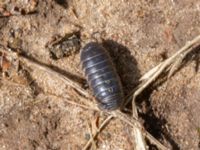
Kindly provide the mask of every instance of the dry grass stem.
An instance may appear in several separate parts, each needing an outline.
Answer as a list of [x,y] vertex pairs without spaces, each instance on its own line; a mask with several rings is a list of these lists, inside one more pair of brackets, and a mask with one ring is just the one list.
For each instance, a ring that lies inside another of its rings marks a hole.
[[24,62],[28,65],[34,66],[35,67],[39,69],[49,73],[50,74],[51,74],[60,79],[69,86],[73,87],[75,89],[79,92],[86,97],[90,97],[89,96],[88,92],[82,89],[81,85],[74,81],[75,80],[70,79],[67,77],[58,72],[53,70],[49,67],[39,64],[39,63],[32,60],[24,56],[19,54],[16,52],[11,51],[9,48],[2,46],[1,45],[2,49],[1,47],[0,51],[4,53],[9,54],[16,57],[16,56],[18,57],[20,61]]
[[[89,134],[92,139],[92,143],[91,141],[92,147],[91,145],[92,149],[96,150],[97,148],[95,140],[93,137],[92,130],[88,122],[87,121],[87,126],[89,133]],[[95,130],[95,132],[96,132],[96,131]]]
[[106,118],[100,126],[96,131],[96,133],[92,136],[94,137],[91,137],[89,141],[87,143],[82,150],[87,150],[91,144],[94,138],[95,140],[96,137],[101,131],[105,126],[113,117],[111,114],[110,116]]
[[173,63],[173,61],[175,61],[177,57],[181,57],[183,60],[186,55],[184,55],[185,51],[186,53],[187,54],[194,50],[194,49],[191,48],[200,41],[200,35],[199,35],[196,37],[191,41],[188,41],[185,45],[184,47],[183,47],[173,55],[167,59],[163,62],[162,62],[158,65],[150,70],[146,73],[140,78],[140,81],[144,81],[149,79],[154,74],[159,70],[160,66],[167,65]]
[[6,83],[5,84],[14,86],[23,87],[23,88],[27,87],[27,85],[18,83],[13,81],[8,80],[4,78],[0,78],[1,81],[2,79],[2,83]]
[[[159,149],[164,150],[168,150],[168,148],[163,145],[148,132],[146,131],[138,120],[138,118],[130,117],[125,114],[123,114],[123,113],[119,111],[115,111],[115,112],[110,113],[115,117],[126,123],[132,127],[134,128],[132,129],[138,129],[133,131],[136,131],[133,133],[138,135],[133,135],[138,139],[134,141],[136,142],[139,138],[137,137],[141,136],[142,135],[142,137],[139,137],[143,139],[144,139],[145,136],[151,143],[156,145]],[[142,146],[138,144],[145,144],[143,143],[137,143],[137,148],[141,147],[142,149]],[[134,133],[136,132],[140,131],[139,132],[141,133]],[[142,141],[137,141],[140,142]]]
[[71,80],[65,76],[61,74],[60,73],[55,71],[48,67],[44,66],[41,65],[36,62],[33,61],[25,57],[21,56],[19,56],[19,59],[22,61],[28,63],[26,64],[32,65],[36,67],[37,67],[37,68],[49,73],[50,74],[51,74],[60,79],[69,86],[73,87],[75,89],[79,92],[86,97],[89,97],[88,91],[87,93],[85,90],[83,90],[81,86],[75,82],[76,81]]
[[60,96],[50,93],[44,93],[44,94],[49,96],[50,97],[55,97],[65,101],[66,102],[72,105],[74,105],[85,109],[95,111],[99,111],[99,109],[97,107],[93,106],[92,105],[92,104],[88,106],[89,105],[82,104],[69,100],[69,98]]
[[125,103],[125,105],[129,103],[131,99],[130,98],[130,97],[133,93],[133,100],[132,98],[133,102],[137,96],[145,89],[155,80],[156,80],[159,75],[165,71],[169,71],[170,72],[169,75],[172,75],[176,69],[177,68],[179,67],[182,61],[186,56],[186,55],[194,50],[194,45],[198,43],[200,40],[200,35],[196,37],[191,41],[187,42],[184,47],[183,47],[173,55],[167,59],[163,62],[162,62],[158,65],[150,70],[146,73],[140,78],[141,83],[136,90],[131,91],[127,100]]

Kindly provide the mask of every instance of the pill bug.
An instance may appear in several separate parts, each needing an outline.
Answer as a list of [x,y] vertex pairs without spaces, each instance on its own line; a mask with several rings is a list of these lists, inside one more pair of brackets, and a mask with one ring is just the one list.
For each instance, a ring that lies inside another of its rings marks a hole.
[[105,110],[109,110],[107,111],[114,110],[120,108],[123,102],[124,96],[120,79],[117,73],[114,65],[111,59],[111,58],[106,50],[103,46],[96,42],[92,42],[87,44],[82,48],[81,53],[80,60],[81,58],[82,69],[83,69],[87,79],[88,84],[91,89],[100,109]]

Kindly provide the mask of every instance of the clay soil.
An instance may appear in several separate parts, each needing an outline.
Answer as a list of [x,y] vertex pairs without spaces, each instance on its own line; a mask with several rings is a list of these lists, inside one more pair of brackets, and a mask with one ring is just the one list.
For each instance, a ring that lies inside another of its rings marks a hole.
[[[62,74],[81,84],[92,98],[92,93],[88,88],[82,71],[80,65],[80,53],[74,53],[67,57],[60,58],[55,60],[50,57],[47,45],[56,35],[63,36],[68,33],[79,32],[81,43],[83,45],[94,36],[103,40],[103,44],[109,51],[117,67],[124,89],[126,95],[139,84],[139,78],[149,70],[176,52],[189,40],[200,34],[200,1],[196,0],[87,0],[0,0],[0,44],[9,47],[16,52],[22,53],[35,59]],[[60,78],[27,63],[12,60],[7,58],[8,63],[1,65],[0,94],[0,150],[78,150],[82,149],[90,138],[90,130],[96,126],[98,127],[106,117],[101,113],[69,103],[70,101],[82,104],[86,101],[96,103],[90,99],[83,99],[81,94],[62,81]],[[196,150],[200,149],[200,70],[198,66],[199,58],[199,51],[190,57],[191,61],[189,61],[170,78],[159,83],[152,85],[141,94],[137,100],[140,121],[144,125],[145,129],[164,145],[170,149],[179,150]],[[103,130],[96,139],[96,148],[99,150],[132,150],[134,147],[132,129],[130,126],[118,119],[113,119]],[[147,141],[149,149],[158,149],[148,141]],[[1,52],[1,59],[8,56],[4,56]],[[91,149],[95,149],[94,145]]]

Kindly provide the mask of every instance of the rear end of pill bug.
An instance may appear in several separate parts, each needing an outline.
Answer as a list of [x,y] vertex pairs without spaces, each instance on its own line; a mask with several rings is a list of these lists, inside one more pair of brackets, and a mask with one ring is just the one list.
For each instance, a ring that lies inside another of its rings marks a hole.
[[81,59],[82,69],[83,69],[89,85],[90,89],[91,89],[100,109],[108,111],[115,110],[120,108],[124,100],[124,96],[122,88],[122,84],[111,59],[111,58],[108,53],[102,45],[96,42],[93,42],[86,44],[81,51]]

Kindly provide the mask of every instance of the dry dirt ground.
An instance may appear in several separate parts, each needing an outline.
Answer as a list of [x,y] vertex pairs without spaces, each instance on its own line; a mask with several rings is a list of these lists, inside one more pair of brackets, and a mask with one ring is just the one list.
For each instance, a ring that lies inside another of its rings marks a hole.
[[[46,45],[57,35],[62,36],[69,33],[79,32],[82,45],[93,36],[97,36],[103,39],[103,44],[109,51],[116,65],[123,84],[125,95],[137,86],[139,78],[146,72],[173,54],[189,40],[200,34],[200,1],[194,0],[84,0],[0,0],[0,44],[9,47],[14,51],[25,54],[48,66],[82,84],[87,90],[91,94],[90,90],[85,85],[85,79],[80,66],[79,57],[79,53],[74,53],[67,57],[60,58],[56,61],[50,57],[49,51]],[[90,128],[91,124],[99,126],[106,116],[101,113],[87,109],[68,103],[69,100],[75,102],[80,103],[81,95],[74,89],[70,87],[59,78],[40,69],[14,59],[1,53],[0,107],[0,150],[77,150],[82,149],[90,137]],[[200,69],[198,68],[199,56],[198,50],[194,57],[169,79],[156,85],[153,85],[149,88],[138,98],[137,103],[141,122],[145,127],[153,136],[170,149],[179,150],[196,150],[200,149]],[[130,150],[134,147],[133,142],[132,127],[117,119],[113,119],[103,130],[97,138],[97,149],[102,150]],[[149,149],[157,149],[154,145],[149,144]]]

